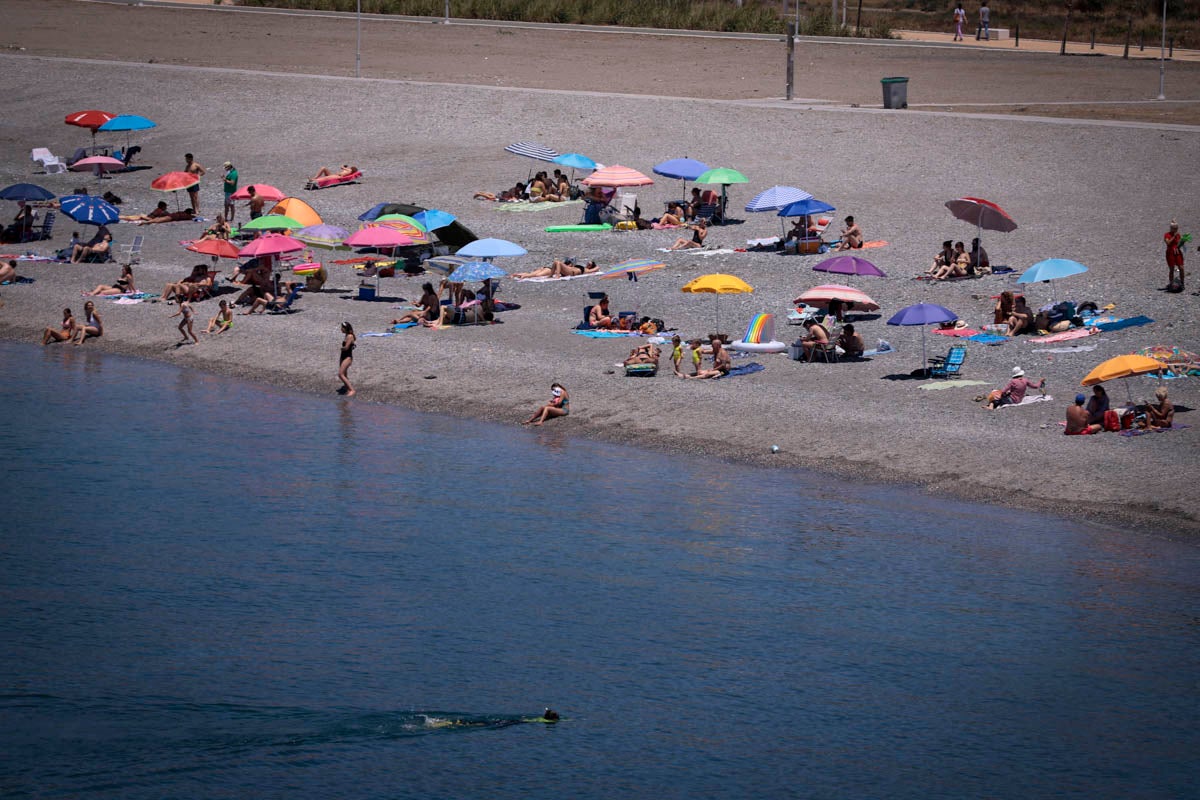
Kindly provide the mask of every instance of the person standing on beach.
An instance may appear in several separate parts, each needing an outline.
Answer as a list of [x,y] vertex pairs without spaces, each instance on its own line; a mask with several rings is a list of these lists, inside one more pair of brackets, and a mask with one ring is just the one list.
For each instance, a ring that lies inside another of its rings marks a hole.
[[[185,153],[185,167],[184,171],[190,174],[195,175],[198,179],[203,177],[206,173],[205,169],[195,160],[192,153]],[[190,200],[190,207],[196,215],[200,215],[199,194],[199,179],[197,183],[187,189]]]
[[341,325],[341,331],[344,335],[340,350],[338,376],[343,385],[337,392],[348,397],[355,395],[355,390],[348,378],[348,373],[353,361],[353,352],[355,348],[356,337],[352,324],[345,320]]
[[223,166],[225,171],[223,179],[224,203],[224,217],[227,222],[232,223],[235,215],[235,206],[232,196],[238,189],[238,181],[239,177],[238,172],[234,165],[230,161],[226,161]]
[[198,344],[198,339],[193,328],[194,312],[190,302],[185,296],[180,296],[180,301],[178,311],[170,317],[182,316],[182,319],[178,326],[182,338],[178,345],[189,344],[189,335],[193,343]]
[[[1182,292],[1184,288],[1184,269],[1183,244],[1182,238],[1179,232],[1179,225],[1175,220],[1171,220],[1168,231],[1164,235],[1166,250],[1165,256],[1168,269],[1168,283],[1166,290],[1170,292]],[[1178,281],[1176,284],[1175,275],[1176,269],[1178,269]]]
[[961,1],[960,1],[954,11],[955,33],[953,41],[963,41],[963,28],[966,18],[966,14]]
[[990,10],[988,6],[988,0],[983,0],[979,12],[980,26],[977,35],[977,39],[989,40],[990,36]]
[[258,195],[253,185],[249,185],[247,189],[249,200],[248,204],[250,219],[253,220],[261,217],[265,204],[265,198]]

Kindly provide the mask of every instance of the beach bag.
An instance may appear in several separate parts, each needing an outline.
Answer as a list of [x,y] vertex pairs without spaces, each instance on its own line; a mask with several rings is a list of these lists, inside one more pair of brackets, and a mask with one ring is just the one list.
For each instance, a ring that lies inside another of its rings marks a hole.
[[1102,426],[1105,431],[1114,432],[1121,430],[1121,422],[1119,416],[1115,410],[1109,409],[1104,412]]
[[637,223],[631,220],[628,220],[619,222],[614,225],[614,229],[620,231],[628,231],[637,230]]
[[1120,418],[1120,428],[1123,430],[1128,430],[1132,428],[1135,417],[1135,411],[1131,409],[1122,414]]

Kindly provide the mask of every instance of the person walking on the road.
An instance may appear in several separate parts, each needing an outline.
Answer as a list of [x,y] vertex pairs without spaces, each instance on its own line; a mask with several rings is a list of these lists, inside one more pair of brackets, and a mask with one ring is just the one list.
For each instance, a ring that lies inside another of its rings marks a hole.
[[977,33],[977,39],[989,40],[990,36],[990,10],[988,6],[988,0],[983,0],[979,12],[979,18],[980,22],[979,29]]
[[960,1],[954,11],[955,33],[953,41],[963,41],[963,27],[966,17],[965,11]]

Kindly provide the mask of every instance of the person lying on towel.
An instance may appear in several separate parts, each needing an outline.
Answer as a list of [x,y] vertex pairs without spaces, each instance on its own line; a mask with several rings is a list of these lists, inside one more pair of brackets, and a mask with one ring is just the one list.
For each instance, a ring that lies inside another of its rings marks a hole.
[[347,178],[359,171],[356,166],[343,164],[338,170],[334,171],[327,167],[322,167],[310,180],[315,182],[322,178],[334,177],[335,178]]

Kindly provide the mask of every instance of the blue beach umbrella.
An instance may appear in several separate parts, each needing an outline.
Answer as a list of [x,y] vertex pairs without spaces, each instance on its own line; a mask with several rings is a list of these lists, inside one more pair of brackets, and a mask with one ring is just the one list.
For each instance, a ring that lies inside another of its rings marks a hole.
[[364,221],[373,221],[383,214],[386,207],[393,204],[386,202],[382,202],[377,204],[362,214],[358,216],[357,220]]
[[597,162],[584,155],[576,153],[569,153],[554,157],[551,161],[556,164],[569,167],[573,169],[580,169],[593,170],[597,168]]
[[447,280],[453,283],[463,283],[503,277],[508,274],[505,270],[492,262],[476,261],[470,261],[456,268],[449,276]]
[[1087,272],[1088,268],[1080,263],[1069,259],[1052,258],[1038,262],[1025,271],[1018,279],[1018,283],[1046,282]]
[[117,208],[100,197],[91,195],[70,195],[60,198],[60,207],[61,211],[75,221],[80,223],[100,226],[116,222],[119,218],[119,212]]
[[887,325],[906,326],[921,326],[922,342],[922,367],[928,375],[928,363],[926,353],[925,326],[943,322],[952,322],[958,319],[958,315],[944,307],[934,304],[920,303],[903,308],[887,321]]
[[455,215],[438,209],[430,209],[416,213],[411,216],[424,226],[429,232],[449,225],[456,221]]
[[804,190],[794,187],[776,185],[760,193],[750,200],[745,207],[746,212],[756,212],[777,211],[795,202],[811,199],[812,195]]
[[24,183],[17,183],[0,190],[0,199],[15,201],[43,201],[53,199],[56,195],[42,187],[34,184]]
[[457,255],[483,259],[499,257],[512,257],[526,255],[527,251],[521,246],[506,240],[491,238],[484,238],[470,243],[457,251]]
[[156,127],[156,123],[146,117],[135,115],[119,115],[102,124],[97,130],[104,132],[126,132],[126,150],[129,145],[128,132],[148,129]]
[[687,188],[686,183],[690,180],[695,180],[711,168],[703,162],[689,158],[676,158],[656,164],[651,170],[656,174],[671,178],[683,180],[683,191],[686,196]]
[[789,217],[802,217],[835,211],[835,207],[829,204],[810,196],[787,204],[779,210],[778,216],[782,218]]

